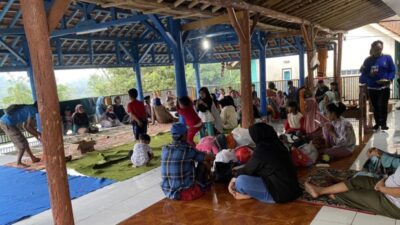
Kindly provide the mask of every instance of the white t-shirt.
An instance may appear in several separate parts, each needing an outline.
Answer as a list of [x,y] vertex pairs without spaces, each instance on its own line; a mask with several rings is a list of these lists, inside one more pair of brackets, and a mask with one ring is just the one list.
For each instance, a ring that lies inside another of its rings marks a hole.
[[214,118],[212,114],[208,109],[206,112],[198,112],[198,114],[200,118],[203,123],[210,122],[214,122]]
[[[386,179],[385,184],[386,187],[393,187],[400,188],[400,167],[398,167],[394,174],[393,174]],[[400,199],[398,196],[397,198],[387,194],[384,195],[395,205],[399,208],[400,208]]]
[[290,113],[286,116],[289,118],[287,118],[290,128],[297,129],[301,128],[301,124],[300,121],[303,116],[299,111],[296,115],[292,113]]
[[149,153],[152,154],[153,152],[149,145],[142,143],[136,143],[134,146],[133,153],[131,157],[132,164],[139,167],[145,165],[149,160]]

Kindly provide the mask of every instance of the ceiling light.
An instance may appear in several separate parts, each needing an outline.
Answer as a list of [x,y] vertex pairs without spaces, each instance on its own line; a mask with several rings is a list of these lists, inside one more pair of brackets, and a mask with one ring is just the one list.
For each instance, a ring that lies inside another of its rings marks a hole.
[[202,41],[202,47],[204,50],[208,50],[210,47],[210,43],[208,39],[204,38]]

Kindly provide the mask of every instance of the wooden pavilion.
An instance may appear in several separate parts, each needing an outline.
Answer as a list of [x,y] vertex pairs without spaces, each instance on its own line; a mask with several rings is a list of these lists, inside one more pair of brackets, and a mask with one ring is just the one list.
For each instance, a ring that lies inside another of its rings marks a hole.
[[[0,71],[10,71],[25,70],[30,75],[33,93],[38,102],[43,134],[43,144],[46,160],[53,215],[55,224],[74,224],[71,202],[69,197],[62,136],[54,69],[110,67],[130,67],[134,69],[137,81],[137,88],[142,94],[140,66],[175,65],[178,97],[187,95],[184,65],[189,62],[194,64],[197,78],[200,76],[198,67],[199,63],[225,62],[240,60],[241,69],[241,88],[243,107],[243,127],[248,127],[253,121],[251,101],[250,59],[260,58],[260,84],[262,106],[266,106],[265,92],[266,76],[265,59],[269,57],[298,54],[300,62],[300,78],[303,85],[305,75],[304,52],[307,53],[307,67],[308,85],[312,87],[314,83],[314,72],[309,64],[317,51],[321,62],[319,74],[324,75],[326,66],[326,53],[328,49],[335,49],[335,79],[340,82],[341,60],[343,35],[348,30],[391,17],[396,13],[381,0],[272,0],[268,1],[252,0],[86,0],[79,1],[60,0],[6,0],[0,2]],[[201,50],[199,42],[205,37],[210,38],[214,44],[212,51]]]

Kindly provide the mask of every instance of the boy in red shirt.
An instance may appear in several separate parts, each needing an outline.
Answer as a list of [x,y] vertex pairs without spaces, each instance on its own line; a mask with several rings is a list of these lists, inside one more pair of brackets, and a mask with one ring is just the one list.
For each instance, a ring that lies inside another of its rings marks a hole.
[[144,104],[142,101],[137,100],[138,92],[135,88],[131,88],[128,92],[131,102],[127,105],[128,112],[131,118],[132,128],[133,126],[133,132],[135,136],[135,139],[138,140],[140,135],[143,134],[147,134],[147,124],[148,126],[147,116]]
[[196,133],[200,131],[202,127],[202,122],[198,115],[194,109],[194,105],[192,101],[188,96],[184,96],[184,97],[179,98],[177,104],[177,110],[178,114],[182,116],[184,119],[187,126],[188,126],[187,141],[190,145],[195,146],[195,144],[193,140]]

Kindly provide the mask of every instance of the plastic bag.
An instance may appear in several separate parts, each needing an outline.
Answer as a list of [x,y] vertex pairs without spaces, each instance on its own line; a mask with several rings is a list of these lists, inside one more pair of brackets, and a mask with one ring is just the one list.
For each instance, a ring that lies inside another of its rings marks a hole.
[[309,144],[305,144],[299,147],[300,150],[309,157],[312,162],[312,164],[316,163],[317,160],[319,155],[318,151],[312,143],[307,143]]
[[237,160],[234,150],[226,149],[225,149],[221,151],[216,155],[215,162],[222,162],[227,163],[231,161],[236,162]]
[[237,127],[239,128],[235,128],[232,132],[234,138],[237,144],[237,146],[240,146],[247,145],[253,148],[255,147],[255,144],[250,136],[248,129]]

